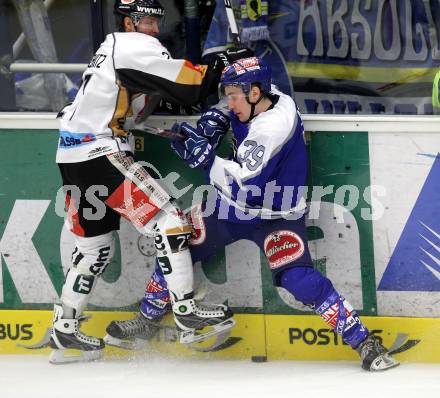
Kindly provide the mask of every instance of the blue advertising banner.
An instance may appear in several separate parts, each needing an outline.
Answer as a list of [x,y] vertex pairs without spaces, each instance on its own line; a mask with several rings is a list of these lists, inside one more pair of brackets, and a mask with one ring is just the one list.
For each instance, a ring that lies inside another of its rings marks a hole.
[[440,203],[440,154],[438,154],[435,161],[406,224],[378,287],[379,291],[412,291],[435,292],[440,291],[440,209],[434,205]]
[[[292,80],[298,104],[304,113],[397,114],[432,114],[431,94],[432,82],[440,62],[439,40],[440,22],[440,5],[437,1],[409,0],[396,1],[392,0],[330,0],[326,1],[310,0],[283,0],[269,2],[269,26],[271,47],[280,55],[273,62],[277,70],[275,80],[284,81],[277,73],[287,67],[287,78]],[[229,43],[226,18],[223,2],[218,2],[216,12],[205,45],[205,54],[222,48]],[[237,19],[240,25],[243,7],[237,0],[235,5]],[[257,43],[257,55],[262,54]],[[256,43],[248,43],[252,48]]]

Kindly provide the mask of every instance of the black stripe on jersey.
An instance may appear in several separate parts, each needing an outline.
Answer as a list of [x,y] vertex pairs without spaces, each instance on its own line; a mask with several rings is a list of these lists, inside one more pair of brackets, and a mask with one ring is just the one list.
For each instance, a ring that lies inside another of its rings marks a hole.
[[140,71],[131,69],[118,69],[117,71],[122,85],[132,92],[140,92],[146,94],[157,94],[167,100],[181,104],[187,104],[192,105],[196,104],[210,93],[210,86],[209,88],[210,79],[203,78],[202,85],[186,84],[177,83],[173,81]]

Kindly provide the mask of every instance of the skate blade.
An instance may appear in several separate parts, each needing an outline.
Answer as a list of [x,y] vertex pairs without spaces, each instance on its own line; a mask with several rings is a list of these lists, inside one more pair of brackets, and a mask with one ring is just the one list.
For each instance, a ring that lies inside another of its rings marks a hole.
[[127,350],[141,350],[146,347],[147,344],[145,340],[140,339],[136,338],[132,340],[124,340],[116,338],[107,334],[103,339],[106,345],[107,345]]
[[200,345],[203,343],[199,343],[187,344],[188,348],[194,351],[207,353],[208,352],[214,352],[223,350],[229,348],[237,343],[243,339],[240,337],[230,337],[230,331],[228,331],[223,334],[215,336],[215,340],[213,343],[206,345]]
[[370,367],[370,371],[382,371],[390,369],[396,367],[401,363],[392,357],[387,353],[385,353],[377,358],[373,361]]
[[26,345],[18,343],[15,346],[20,347],[28,349],[40,349],[45,348],[49,346],[50,338],[51,338],[52,328],[50,327],[46,330],[45,334],[40,341],[32,345]]
[[[98,360],[102,358],[103,354],[103,350],[85,351],[75,350],[53,349],[49,357],[49,363],[56,365],[62,364],[66,364],[80,362],[89,362]],[[75,354],[71,354],[70,352],[75,352]]]
[[217,325],[213,325],[211,330],[204,333],[198,332],[193,330],[189,331],[180,331],[180,343],[185,344],[190,344],[199,343],[204,341],[212,337],[217,336],[222,337],[226,334],[226,339],[229,335],[231,330],[236,324],[235,319],[230,318]]

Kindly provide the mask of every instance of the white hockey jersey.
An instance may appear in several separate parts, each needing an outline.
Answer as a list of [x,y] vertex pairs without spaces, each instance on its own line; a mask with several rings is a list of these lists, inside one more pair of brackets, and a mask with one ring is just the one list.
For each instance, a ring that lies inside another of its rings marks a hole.
[[213,90],[214,77],[208,72],[205,65],[192,65],[189,61],[172,59],[168,51],[156,38],[140,33],[121,32],[108,35],[92,59],[84,73],[82,84],[73,102],[67,106],[59,113],[60,123],[60,136],[56,159],[57,163],[70,163],[84,161],[119,151],[132,151],[132,135],[124,127],[125,118],[133,115],[132,107],[133,101],[142,94],[146,94],[142,113],[144,117],[152,112],[161,98],[182,104],[194,104]]

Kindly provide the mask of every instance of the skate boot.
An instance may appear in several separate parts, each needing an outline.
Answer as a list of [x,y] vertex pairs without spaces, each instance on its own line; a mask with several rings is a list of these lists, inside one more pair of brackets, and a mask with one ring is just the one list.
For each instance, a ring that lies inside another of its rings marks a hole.
[[[80,322],[86,319],[86,316],[79,319],[66,319],[62,318],[63,314],[63,310],[61,306],[55,304],[54,309],[54,320],[49,342],[49,346],[53,349],[50,355],[49,362],[55,364],[97,360],[102,357],[102,351],[105,346],[102,339],[96,338],[83,334],[79,329]],[[66,349],[72,349],[77,351],[77,355],[66,355]]]
[[364,341],[360,343],[356,350],[360,356],[362,361],[362,368],[366,370],[373,371],[381,371],[389,369],[397,366],[400,364],[395,358],[391,357],[387,349],[382,345],[377,337],[372,334],[369,334]]
[[161,319],[148,319],[140,311],[134,319],[122,321],[113,321],[107,326],[106,330],[107,334],[104,338],[104,342],[108,345],[114,346],[125,349],[136,350],[140,349],[145,345],[145,341],[151,339],[156,336],[160,328],[159,324]]
[[183,344],[191,344],[204,341],[211,337],[216,336],[216,341],[208,349],[212,350],[224,343],[230,334],[230,330],[234,327],[236,323],[232,318],[232,312],[226,305],[211,305],[196,303],[192,295],[190,297],[173,302],[173,308],[174,318],[180,333],[180,342]]

